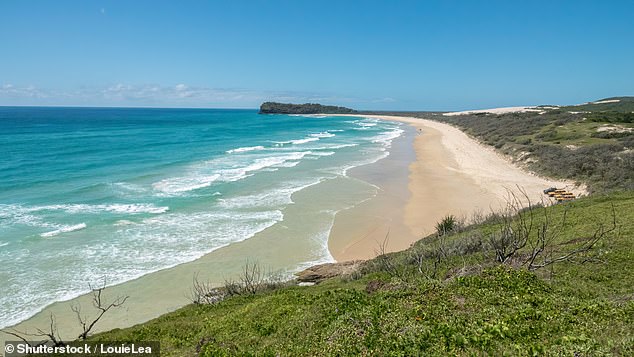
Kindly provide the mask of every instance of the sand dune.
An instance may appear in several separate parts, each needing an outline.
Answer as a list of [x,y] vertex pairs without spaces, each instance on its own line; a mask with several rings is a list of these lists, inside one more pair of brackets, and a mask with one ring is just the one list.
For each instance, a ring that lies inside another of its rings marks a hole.
[[477,110],[473,110],[454,112],[443,113],[444,116],[467,115],[470,114],[486,113],[497,114],[502,114],[518,112],[542,112],[543,110],[532,107],[502,107],[500,108],[496,108]]

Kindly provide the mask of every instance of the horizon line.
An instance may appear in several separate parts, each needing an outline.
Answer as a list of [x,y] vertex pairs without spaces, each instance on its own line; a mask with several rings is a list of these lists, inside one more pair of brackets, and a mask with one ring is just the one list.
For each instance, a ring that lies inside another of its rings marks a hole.
[[[212,107],[164,107],[156,106],[158,107],[148,106],[103,106],[81,105],[0,105],[0,108],[76,108],[99,109],[177,109],[200,110],[260,110],[256,107]],[[437,113],[452,112],[450,111],[426,110],[413,110],[391,109],[382,109],[378,110],[366,109],[360,109],[348,108],[361,112],[424,112]],[[304,104],[310,104],[308,103],[299,103],[299,105]],[[293,103],[282,103],[285,104],[295,104]],[[319,103],[311,103],[314,104],[321,104]]]

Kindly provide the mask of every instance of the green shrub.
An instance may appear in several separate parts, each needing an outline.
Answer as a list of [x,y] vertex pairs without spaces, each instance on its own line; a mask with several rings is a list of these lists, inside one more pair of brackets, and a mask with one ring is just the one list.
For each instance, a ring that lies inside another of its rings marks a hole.
[[446,215],[441,221],[436,224],[436,231],[439,237],[440,236],[441,236],[452,233],[458,226],[458,224],[455,216],[453,215]]

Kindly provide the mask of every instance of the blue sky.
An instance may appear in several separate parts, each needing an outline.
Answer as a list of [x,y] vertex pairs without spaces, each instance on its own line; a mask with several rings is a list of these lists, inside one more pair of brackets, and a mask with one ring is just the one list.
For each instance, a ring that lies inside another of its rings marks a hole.
[[256,108],[264,100],[337,104],[362,109],[455,110],[538,104],[572,104],[611,96],[634,95],[634,1],[316,1],[138,1],[63,1],[0,0],[0,105],[57,105]]

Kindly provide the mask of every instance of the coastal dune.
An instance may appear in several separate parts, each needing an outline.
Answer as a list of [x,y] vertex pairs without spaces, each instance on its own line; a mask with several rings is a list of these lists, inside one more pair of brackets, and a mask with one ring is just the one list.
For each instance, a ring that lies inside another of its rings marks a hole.
[[[398,207],[397,201],[403,201],[402,194],[395,194],[388,191],[378,195],[375,199],[384,201],[373,205],[369,203],[340,213],[335,220],[329,244],[333,257],[339,261],[373,258],[380,251],[396,251],[405,249],[417,240],[434,232],[436,223],[449,214],[469,220],[475,214],[486,214],[504,209],[513,196],[521,200],[523,205],[539,203],[548,204],[552,203],[543,193],[544,189],[551,187],[566,188],[577,195],[586,194],[585,189],[570,182],[540,177],[519,167],[492,149],[478,142],[453,126],[435,121],[409,117],[374,115],[363,115],[364,117],[403,122],[413,126],[417,133],[413,141],[416,159],[409,164],[408,184],[409,195],[401,211],[390,210],[385,207]],[[365,217],[365,225],[350,224],[350,220],[360,222]],[[386,170],[387,176],[392,171]]]

